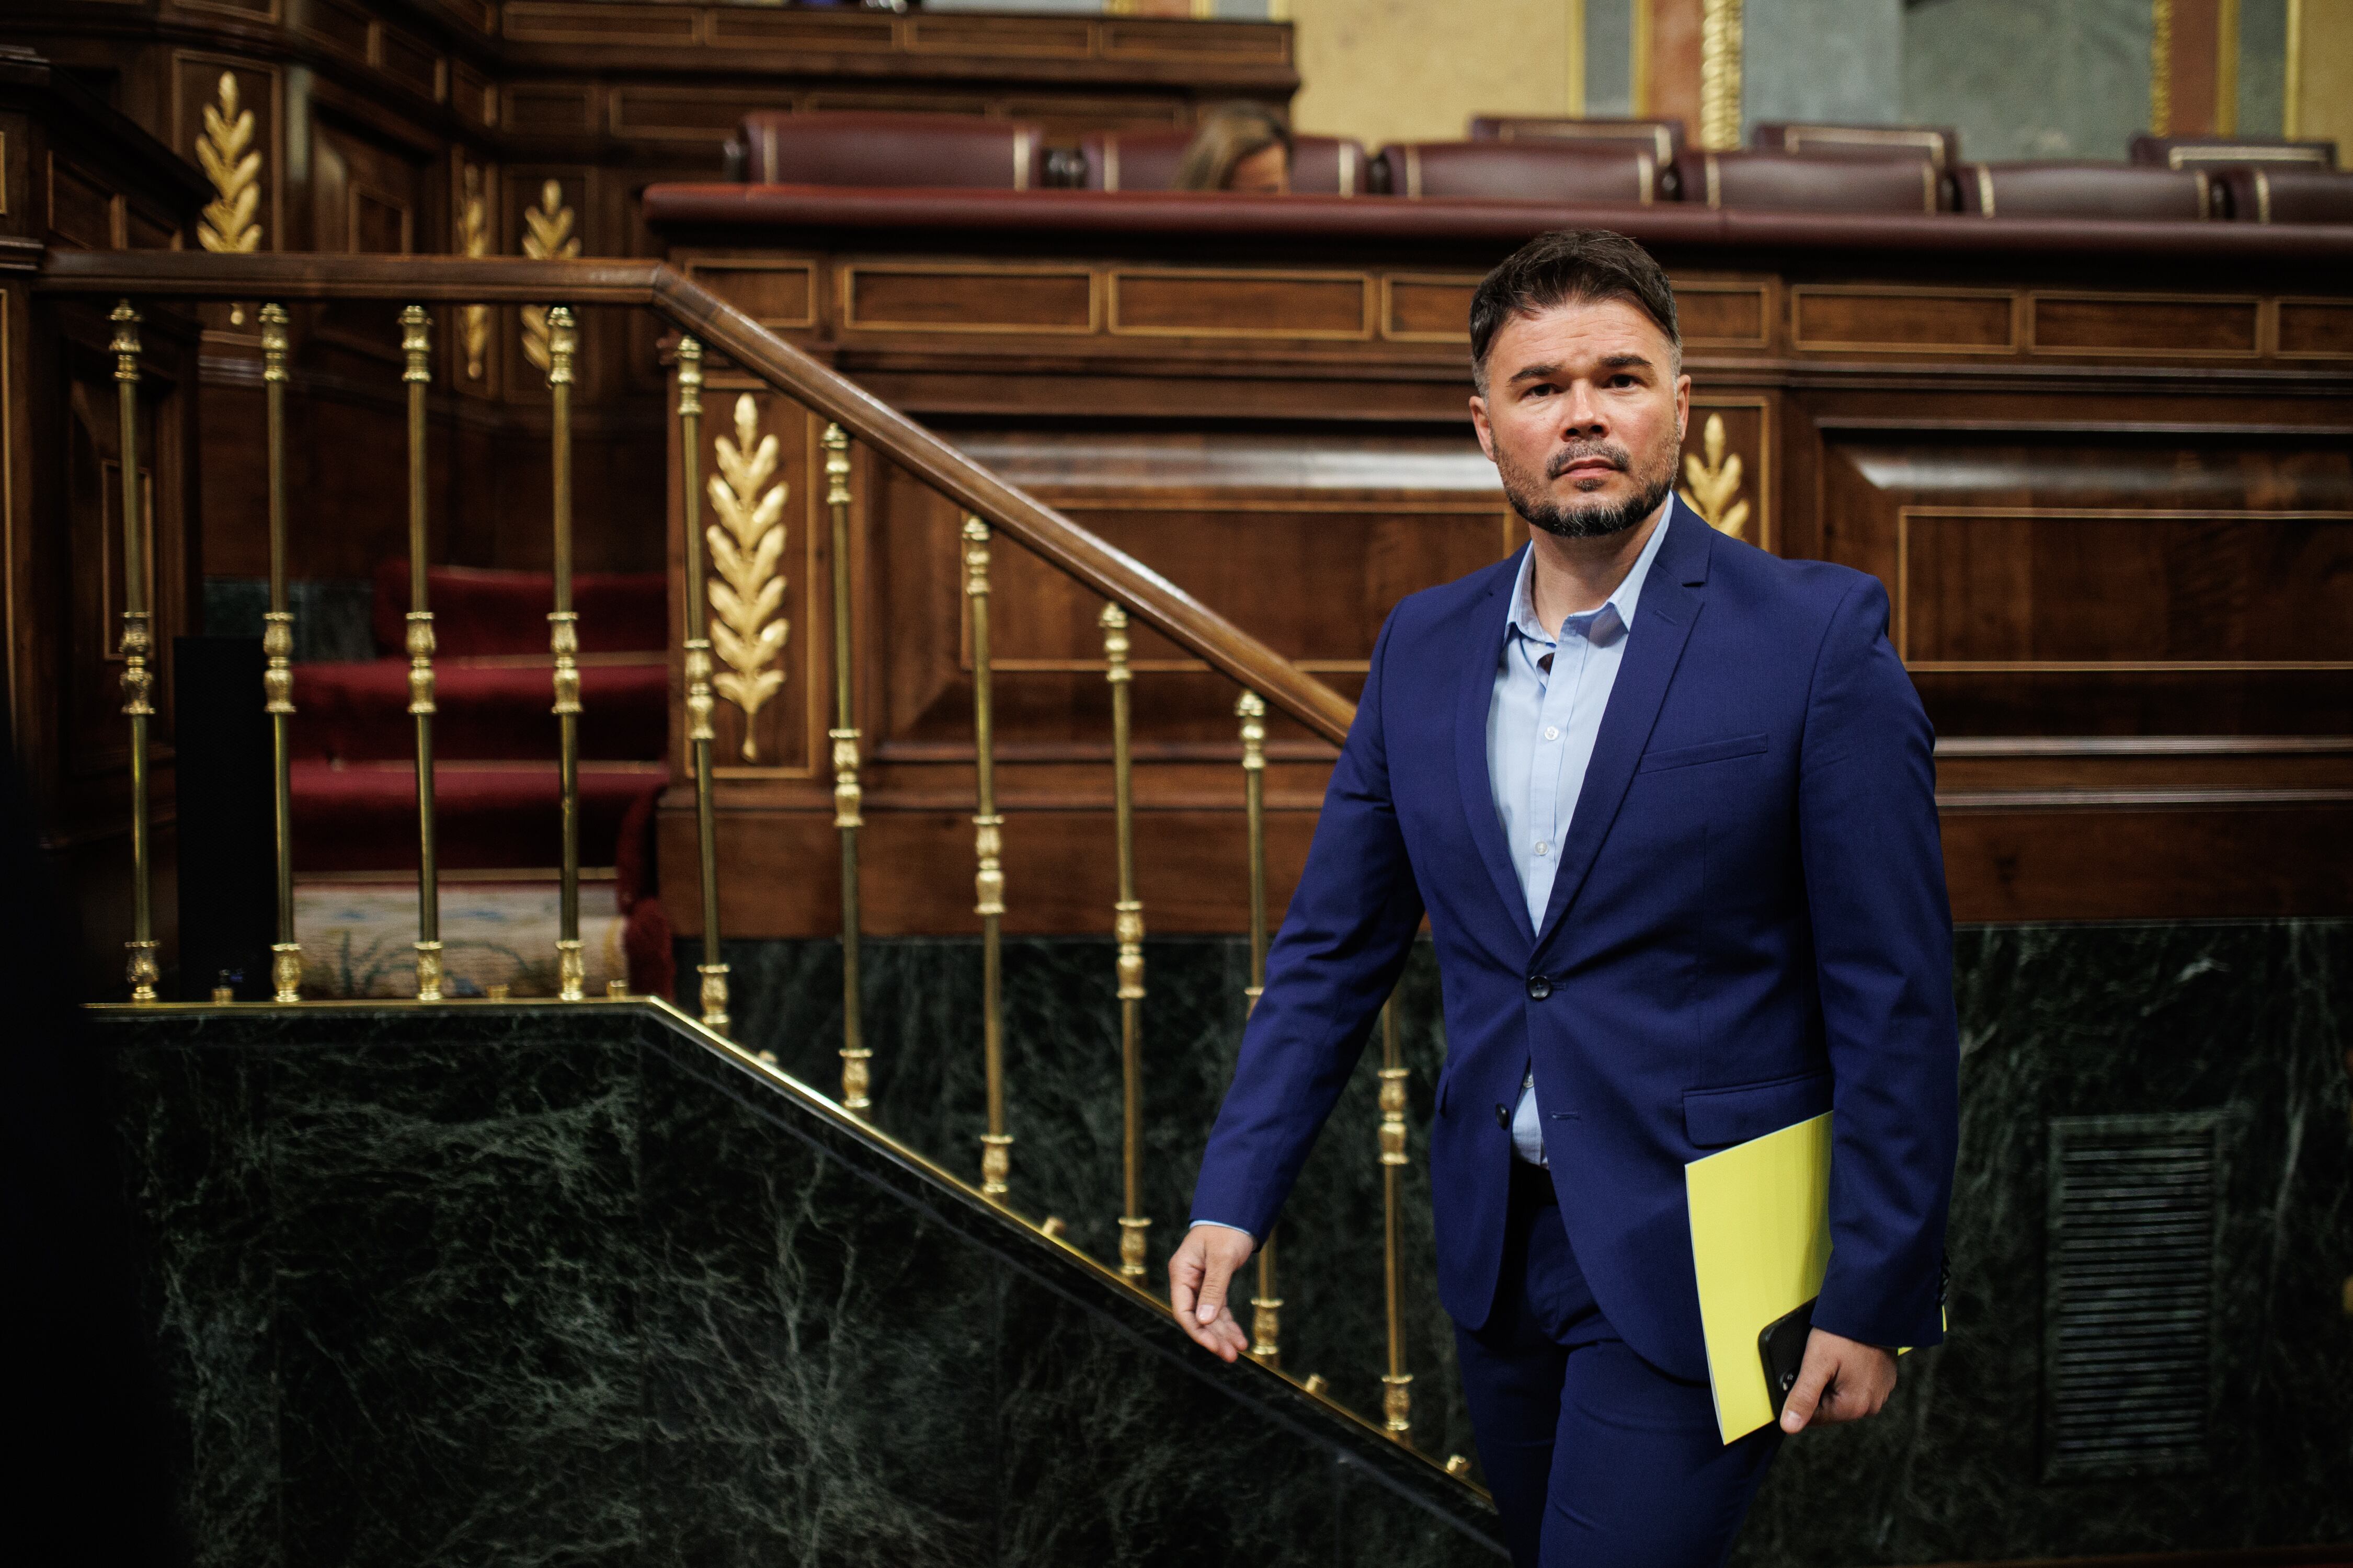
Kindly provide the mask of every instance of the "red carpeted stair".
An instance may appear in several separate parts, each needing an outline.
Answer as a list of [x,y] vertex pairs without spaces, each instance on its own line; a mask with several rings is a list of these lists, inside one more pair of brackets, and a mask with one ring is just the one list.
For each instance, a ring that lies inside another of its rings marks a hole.
[[[557,735],[547,642],[554,584],[546,574],[439,567],[427,579],[436,635],[436,800],[439,865],[446,870],[548,868],[561,863]],[[374,623],[379,658],[359,663],[313,663],[296,666],[290,764],[297,871],[314,875],[415,870],[418,832],[405,637],[409,596],[406,564],[389,561],[376,570]],[[660,574],[579,575],[574,587],[581,647],[581,864],[624,868],[638,884],[617,889],[634,928],[652,887],[641,845],[621,851],[625,821],[640,832],[667,774],[667,584]],[[646,908],[644,919],[659,921],[659,907]]]

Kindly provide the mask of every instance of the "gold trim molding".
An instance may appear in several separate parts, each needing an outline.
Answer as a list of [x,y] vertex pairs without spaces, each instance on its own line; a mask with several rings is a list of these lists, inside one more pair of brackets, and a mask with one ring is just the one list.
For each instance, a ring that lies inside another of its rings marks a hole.
[[1711,150],[1736,149],[1741,143],[1742,125],[1743,0],[1703,0],[1699,141],[1702,148]]

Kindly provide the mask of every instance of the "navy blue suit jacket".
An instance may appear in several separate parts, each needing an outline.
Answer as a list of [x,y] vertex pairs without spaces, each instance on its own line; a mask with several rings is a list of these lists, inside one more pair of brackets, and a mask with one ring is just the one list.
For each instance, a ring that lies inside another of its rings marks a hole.
[[1430,1138],[1440,1296],[1456,1321],[1478,1329],[1496,1298],[1512,1148],[1501,1114],[1533,1069],[1563,1220],[1601,1309],[1630,1347],[1672,1375],[1706,1376],[1683,1185],[1686,1162],[1833,1109],[1830,1267],[1813,1321],[1828,1331],[1883,1346],[1940,1341],[1940,1268],[1958,1130],[1950,923],[1933,793],[1932,728],[1885,634],[1889,601],[1877,579],[1827,563],[1782,560],[1717,533],[1681,502],[1644,589],[1540,928],[1532,929],[1493,803],[1484,735],[1517,557],[1403,601],[1388,617],[1202,1165],[1193,1215],[1267,1235],[1428,915],[1440,962],[1448,1047]]

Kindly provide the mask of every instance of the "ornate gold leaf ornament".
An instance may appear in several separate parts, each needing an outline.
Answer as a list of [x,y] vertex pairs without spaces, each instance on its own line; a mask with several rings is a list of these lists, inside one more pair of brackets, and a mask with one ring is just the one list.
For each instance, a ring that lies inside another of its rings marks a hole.
[[[538,205],[524,211],[525,231],[521,246],[525,256],[535,260],[577,258],[582,242],[575,232],[575,214],[563,203],[561,184],[553,178],[544,182]],[[525,305],[521,310],[523,353],[529,363],[544,373],[550,364],[546,306]]]
[[[463,169],[463,196],[459,216],[459,235],[462,255],[479,258],[489,254],[489,226],[483,173],[479,165],[469,163]],[[491,310],[488,305],[470,304],[461,308],[459,334],[467,380],[480,382],[486,374],[486,357],[491,331]]]
[[785,681],[784,672],[776,666],[788,637],[789,624],[780,612],[787,582],[779,569],[787,533],[781,519],[788,489],[784,482],[770,483],[780,463],[777,437],[761,435],[755,401],[748,394],[738,396],[734,410],[734,438],[721,434],[713,440],[717,472],[709,479],[708,495],[719,518],[704,532],[715,574],[707,584],[708,601],[716,617],[710,627],[712,648],[728,668],[713,676],[712,688],[744,711],[744,726],[740,755],[747,762],[758,761],[753,718]]
[[201,247],[209,252],[248,253],[258,251],[263,232],[257,220],[262,156],[252,145],[256,132],[253,111],[240,107],[240,93],[234,74],[224,70],[217,81],[216,101],[202,108],[203,128],[194,146],[198,162],[215,189],[216,198],[201,211],[197,233]]
[[1686,453],[1684,462],[1687,483],[1680,497],[1717,531],[1739,538],[1751,512],[1747,500],[1736,499],[1743,481],[1743,459],[1736,453],[1728,453],[1725,423],[1720,414],[1710,414],[1704,427],[1703,441],[1704,456]]

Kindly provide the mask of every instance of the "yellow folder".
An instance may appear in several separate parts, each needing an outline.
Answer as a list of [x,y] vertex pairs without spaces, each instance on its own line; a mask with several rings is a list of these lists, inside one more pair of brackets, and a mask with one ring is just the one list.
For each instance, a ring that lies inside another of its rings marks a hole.
[[1827,1205],[1832,1119],[1828,1112],[1686,1164],[1687,1197],[1703,1329],[1719,1430],[1726,1445],[1775,1420],[1757,1339],[1767,1326],[1819,1294],[1830,1256]]

